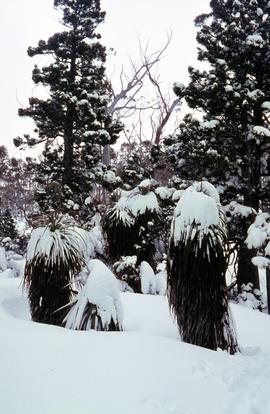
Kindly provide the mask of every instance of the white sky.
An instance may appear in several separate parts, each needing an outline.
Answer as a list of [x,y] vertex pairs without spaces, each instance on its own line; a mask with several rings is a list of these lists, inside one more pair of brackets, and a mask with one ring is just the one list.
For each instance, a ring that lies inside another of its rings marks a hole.
[[[187,72],[187,65],[196,65],[196,32],[193,21],[197,15],[208,11],[209,0],[101,0],[102,8],[107,13],[105,22],[100,29],[102,36],[102,42],[107,48],[113,47],[116,52],[115,61],[116,67],[128,61],[128,56],[135,59],[138,55],[138,35],[143,44],[150,40],[150,50],[157,50],[166,41],[166,30],[173,30],[173,39],[159,68],[161,79],[166,85],[171,85],[176,81],[185,83],[188,79]],[[14,153],[12,138],[32,130],[31,121],[18,117],[17,111],[20,104],[27,107],[27,100],[32,94],[34,85],[31,79],[31,75],[35,59],[29,58],[26,52],[29,46],[35,46],[40,39],[46,39],[59,29],[57,18],[52,6],[54,0],[0,0],[0,50],[1,62],[0,69],[1,89],[0,102],[1,124],[1,136],[0,145],[6,145],[11,153]]]

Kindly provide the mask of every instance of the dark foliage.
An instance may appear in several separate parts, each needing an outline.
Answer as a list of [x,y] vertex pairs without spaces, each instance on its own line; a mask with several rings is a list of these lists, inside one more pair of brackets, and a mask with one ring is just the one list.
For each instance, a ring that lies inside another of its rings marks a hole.
[[0,215],[0,237],[3,238],[8,237],[14,240],[18,237],[18,234],[15,226],[15,222],[14,219],[11,214],[9,209],[6,209],[4,213]]
[[[228,307],[227,292],[225,277],[227,266],[227,262],[224,252],[224,245],[217,243],[209,234],[203,236],[194,223],[190,228],[189,238],[180,240],[177,245],[171,245],[170,254],[172,262],[168,283],[168,294],[169,302],[176,319],[183,341],[196,345],[215,350],[219,348],[226,350],[231,354],[237,353],[238,347]],[[190,237],[193,231],[197,231],[195,237]]]
[[[97,306],[91,303],[87,302],[86,306],[85,307],[80,321],[80,325],[75,329],[80,330],[88,330],[93,329],[97,331],[121,331],[122,329],[119,324],[119,323],[114,321],[112,317],[109,324],[105,324],[103,323],[99,313],[98,310]],[[68,311],[72,311],[72,308],[77,306],[77,302],[76,302],[72,304]],[[65,325],[65,320],[64,322],[64,327]]]
[[[54,0],[54,6],[62,13],[61,22],[66,28],[63,32],[55,33],[46,41],[40,40],[37,47],[30,47],[27,54],[31,57],[38,55],[49,55],[53,61],[47,66],[40,68],[35,65],[32,77],[35,84],[45,86],[50,95],[48,99],[29,98],[29,108],[22,108],[18,111],[20,116],[32,118],[36,124],[35,137],[27,136],[15,138],[15,146],[27,145],[33,147],[40,143],[45,143],[42,161],[32,165],[39,186],[36,195],[36,199],[43,210],[60,209],[65,210],[67,201],[72,200],[81,207],[92,189],[95,181],[95,168],[101,162],[102,148],[106,145],[115,143],[122,127],[119,123],[113,120],[107,109],[110,98],[110,86],[105,75],[106,48],[97,40],[101,37],[96,31],[98,25],[104,21],[105,12],[101,11],[99,0]],[[58,189],[54,195],[54,188]]]
[[[269,125],[270,77],[269,57],[270,53],[270,4],[268,0],[252,1],[211,0],[209,13],[200,15],[195,21],[197,27],[198,59],[207,64],[203,71],[189,66],[190,82],[184,90],[175,91],[180,97],[184,96],[193,113],[185,116],[177,135],[168,137],[165,143],[168,149],[168,157],[181,179],[196,180],[206,179],[215,185],[222,186],[221,200],[223,204],[236,200],[256,210],[263,209],[269,204],[269,178],[270,174]],[[243,275],[247,269],[241,269],[243,263],[252,257],[245,249],[244,241],[248,226],[241,226],[243,231],[239,240],[239,287],[244,281]],[[258,276],[249,268],[249,281],[258,286]],[[192,115],[198,111],[204,115],[202,123]],[[231,230],[230,234],[232,242],[237,242],[239,231],[235,235]]]
[[118,213],[118,207],[116,206],[109,211],[103,221],[103,229],[107,237],[107,248],[109,257],[113,261],[118,260],[122,256],[126,256],[134,254],[134,247],[137,241],[138,236],[134,230],[134,219],[129,214],[129,219],[128,221],[121,219]]
[[33,321],[62,326],[61,325],[66,313],[66,309],[58,310],[63,306],[68,304],[72,297],[72,291],[70,285],[70,276],[69,269],[63,263],[56,266],[52,266],[44,267],[44,257],[39,257],[33,262],[27,265],[25,271],[25,281],[29,288],[28,294],[30,303],[31,316]]
[[[41,229],[44,233],[35,241],[35,254],[27,260],[24,279],[25,285],[28,289],[28,294],[32,319],[37,322],[58,325],[62,325],[65,316],[67,312],[66,306],[70,303],[73,294],[72,285],[75,276],[81,271],[84,260],[82,256],[80,245],[77,239],[71,236],[77,231],[70,227],[66,228],[63,222],[59,221]],[[51,240],[45,239],[46,243],[51,243],[51,247],[48,255],[44,252],[39,250],[39,245],[40,239],[44,245],[42,238],[48,228],[50,232]],[[34,243],[31,238],[29,244]]]
[[[158,262],[158,258],[162,260],[162,252],[158,252],[159,241],[164,233],[164,217],[160,208],[154,209],[149,205],[143,213],[134,214],[129,204],[139,202],[136,197],[142,197],[152,191],[151,185],[149,188],[138,187],[131,191],[127,197],[122,197],[114,207],[108,212],[103,221],[103,228],[107,238],[107,254],[112,265],[120,260],[122,256],[137,256],[137,267],[143,261],[147,261],[155,269]],[[141,291],[137,271],[134,275],[134,269],[131,269],[130,279],[126,271],[124,280],[136,293]],[[153,197],[157,199],[153,192]]]

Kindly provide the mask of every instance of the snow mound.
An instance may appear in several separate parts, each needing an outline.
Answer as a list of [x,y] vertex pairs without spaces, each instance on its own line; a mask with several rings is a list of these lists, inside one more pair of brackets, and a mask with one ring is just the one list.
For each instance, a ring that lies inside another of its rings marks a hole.
[[219,211],[216,203],[213,198],[201,192],[191,191],[188,188],[177,204],[174,214],[174,219],[172,225],[172,233],[175,244],[187,235],[193,224],[196,224],[201,234],[208,234],[212,226],[218,226],[219,222]]
[[[82,319],[88,304],[96,306],[98,316],[100,317],[102,324],[104,330],[108,330],[112,319],[115,324],[119,325],[120,329],[122,328],[123,316],[122,301],[121,303],[119,284],[115,276],[100,260],[92,259],[87,264],[87,269],[89,273],[88,277],[84,286],[79,293],[76,303],[72,307],[65,320],[65,327],[69,329],[81,329]],[[85,330],[90,329],[91,325],[91,319],[89,319],[89,325],[85,325]]]
[[232,309],[238,329],[239,340],[242,353],[232,357],[225,352],[216,352],[180,342],[178,331],[170,316],[167,299],[161,296],[132,294],[126,293],[122,295],[125,316],[123,322],[125,332],[87,332],[73,331],[53,326],[30,322],[26,299],[22,294],[19,279],[0,280],[0,327],[3,340],[0,342],[1,368],[0,374],[1,394],[1,409],[3,413],[37,414],[83,414],[87,412],[105,414],[220,414],[244,414],[248,413],[265,414],[270,412],[269,388],[270,342],[270,316],[233,304]]
[[151,266],[145,261],[143,261],[140,266],[140,271],[141,285],[142,293],[147,294],[156,294],[156,277],[154,272]]

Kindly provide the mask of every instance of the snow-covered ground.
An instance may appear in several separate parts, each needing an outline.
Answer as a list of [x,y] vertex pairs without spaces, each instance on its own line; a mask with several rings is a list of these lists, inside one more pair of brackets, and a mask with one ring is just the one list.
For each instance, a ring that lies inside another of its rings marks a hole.
[[180,342],[179,335],[170,315],[166,299],[161,296],[140,295],[127,293],[122,294],[124,309],[124,332],[108,333],[91,331],[85,332],[75,331],[31,322],[26,297],[22,290],[20,278],[0,278],[0,413],[7,414],[270,414],[270,316],[236,305],[232,306],[238,333],[242,354],[231,356],[224,352],[215,352]]

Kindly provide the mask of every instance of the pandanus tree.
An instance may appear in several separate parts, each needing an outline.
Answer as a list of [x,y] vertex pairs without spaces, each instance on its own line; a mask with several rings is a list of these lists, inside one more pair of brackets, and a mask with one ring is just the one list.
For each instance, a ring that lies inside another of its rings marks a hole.
[[67,306],[73,298],[73,284],[84,263],[84,257],[82,253],[85,249],[86,242],[84,236],[84,232],[73,224],[75,223],[67,217],[63,216],[59,216],[53,220],[47,225],[33,230],[28,244],[27,253],[27,258],[25,270],[25,284],[28,290],[31,314],[33,321],[57,325],[62,325],[64,317],[67,312],[66,304]]
[[190,187],[184,192],[175,209],[172,227],[170,252],[171,266],[168,284],[168,296],[170,305],[177,322],[183,341],[214,350],[220,348],[233,354],[238,350],[238,346],[228,305],[225,276],[228,264],[224,250],[227,240],[227,233],[225,216],[219,204],[219,196],[212,185],[206,182],[202,182]]
[[84,276],[83,285],[74,301],[70,304],[68,312],[64,320],[64,326],[69,329],[84,330],[94,329],[101,331],[118,331],[122,330],[123,314],[122,304],[119,292],[119,283],[114,275],[100,260],[92,259],[87,264],[83,272]]
[[[103,226],[107,237],[108,251],[109,260],[113,263],[119,260],[124,256],[136,257],[136,264],[139,266],[143,261],[147,261],[151,266],[155,268],[157,264],[156,255],[157,251],[155,241],[159,239],[163,223],[162,211],[159,205],[158,199],[154,191],[154,181],[147,179],[141,182],[139,186],[128,192],[122,191],[119,199],[106,215]],[[141,290],[139,277],[135,277],[133,281],[129,280],[134,290],[138,292]]]

